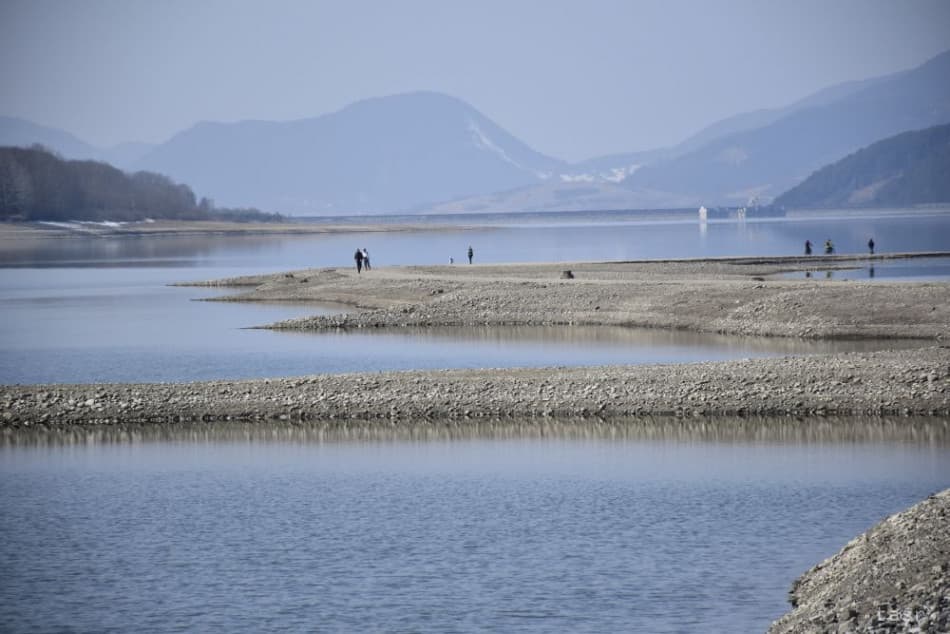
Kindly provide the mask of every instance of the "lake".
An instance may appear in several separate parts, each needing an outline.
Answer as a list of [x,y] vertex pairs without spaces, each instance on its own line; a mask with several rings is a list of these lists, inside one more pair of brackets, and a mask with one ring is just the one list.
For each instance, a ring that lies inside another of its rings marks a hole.
[[789,608],[785,597],[793,579],[878,521],[950,484],[950,443],[946,423],[902,420],[872,423],[726,420],[714,425],[681,421],[603,424],[594,421],[407,428],[388,431],[361,427],[233,426],[71,431],[59,436],[5,436],[0,444],[0,630],[7,632],[253,631],[468,632],[760,632]]
[[[879,214],[868,218],[829,216],[739,222],[713,221],[703,226],[692,220],[651,220],[626,212],[601,212],[594,215],[582,213],[414,217],[422,229],[393,232],[370,232],[298,236],[211,236],[95,237],[17,241],[0,247],[0,383],[203,380],[373,370],[608,364],[706,360],[861,349],[873,344],[812,344],[610,329],[509,329],[357,334],[294,334],[245,329],[283,319],[343,310],[332,306],[233,304],[191,301],[220,294],[217,290],[169,287],[170,283],[321,266],[348,266],[356,246],[368,248],[375,266],[461,262],[468,245],[473,245],[476,263],[798,254],[806,237],[819,244],[823,236],[832,236],[841,252],[862,252],[868,235],[875,236],[879,252],[950,250],[950,213]],[[950,274],[946,262],[908,262],[877,264],[875,279],[947,279]],[[321,221],[378,224],[381,218],[346,218]],[[859,271],[833,271],[834,278],[862,276]],[[405,222],[408,218],[394,217],[386,222]]]
[[[731,420],[649,421],[421,425],[388,430],[353,424],[130,427],[0,432],[0,632],[252,631],[471,632],[760,632],[789,608],[785,597],[794,579],[878,521],[950,485],[950,434],[946,421]],[[835,239],[839,251],[860,251],[871,233],[882,251],[947,250],[950,217],[934,215],[717,223],[645,221],[616,214],[595,217],[556,214],[502,219],[483,217],[477,230],[461,226],[472,218],[451,218],[449,229],[294,237],[185,236],[113,239],[87,238],[23,241],[0,250],[0,383],[174,381],[386,369],[676,362],[859,349],[872,344],[761,340],[615,328],[478,328],[375,333],[284,333],[244,328],[341,307],[200,302],[221,290],[169,287],[169,283],[320,266],[347,265],[356,246],[369,248],[376,266],[459,261],[470,243],[477,263],[796,254],[805,240]],[[914,271],[926,279],[947,279],[947,273]]]

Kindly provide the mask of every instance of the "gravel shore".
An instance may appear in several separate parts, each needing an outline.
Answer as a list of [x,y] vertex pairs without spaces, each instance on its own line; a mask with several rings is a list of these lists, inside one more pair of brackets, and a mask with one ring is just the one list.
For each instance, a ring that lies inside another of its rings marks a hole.
[[387,267],[359,275],[352,269],[320,269],[202,282],[195,285],[244,288],[243,292],[217,299],[221,301],[305,301],[343,304],[359,309],[345,314],[300,319],[271,324],[270,328],[307,330],[492,325],[610,325],[678,329],[725,334],[814,338],[920,338],[936,341],[950,339],[950,282],[872,283],[842,279],[781,279],[782,272],[807,270],[822,271],[836,270],[843,279],[849,270],[896,258],[949,256],[945,254],[896,254],[868,257],[839,256],[588,263]]
[[795,582],[790,593],[793,610],[772,625],[768,634],[790,634],[820,632],[942,633],[950,631],[950,488],[934,495],[905,511],[892,516],[850,542],[837,554],[814,567]]
[[[750,258],[633,262],[404,267],[378,268],[360,275],[350,269],[323,269],[193,283],[202,286],[242,287],[244,291],[223,301],[276,301],[333,302],[357,307],[349,313],[283,322],[269,327],[295,329],[378,328],[490,325],[584,325],[645,326],[732,334],[818,338],[919,338],[922,349],[669,365],[580,368],[498,369],[398,372],[180,384],[0,386],[0,425],[13,426],[228,420],[324,420],[391,421],[558,417],[602,418],[633,416],[758,416],[901,415],[946,416],[950,411],[950,348],[941,344],[950,334],[950,283],[879,283],[774,279],[783,272],[811,266],[849,268],[863,265],[867,258],[834,256],[822,258]],[[897,254],[879,258],[917,257],[921,254]]]
[[242,381],[221,381],[175,384],[122,384],[22,386],[0,386],[2,425],[12,427],[227,420],[288,420],[292,421],[347,420],[394,423],[441,419],[447,420],[557,417],[603,419],[637,416],[792,416],[889,415],[950,416],[950,347],[935,346],[908,350],[776,358],[690,364],[573,368],[449,370],[350,374]]

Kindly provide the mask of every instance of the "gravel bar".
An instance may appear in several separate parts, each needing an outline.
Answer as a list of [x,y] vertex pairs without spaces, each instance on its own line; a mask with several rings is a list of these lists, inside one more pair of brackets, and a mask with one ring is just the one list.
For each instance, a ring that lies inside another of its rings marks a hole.
[[409,424],[422,420],[577,418],[603,419],[655,416],[711,417],[742,416],[950,416],[950,346],[933,346],[918,349],[683,364],[593,367],[419,371],[324,375],[290,378],[182,383],[1,386],[0,394],[1,425],[8,427],[158,423],[193,421],[323,421],[346,420]]

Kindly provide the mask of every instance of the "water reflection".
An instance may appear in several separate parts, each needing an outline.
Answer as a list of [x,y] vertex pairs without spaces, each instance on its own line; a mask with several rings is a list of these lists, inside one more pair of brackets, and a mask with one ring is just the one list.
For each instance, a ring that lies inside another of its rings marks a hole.
[[[309,332],[301,331],[276,331],[279,335],[293,338],[337,340],[372,345],[373,340],[403,340],[407,346],[447,344],[452,342],[486,345],[511,351],[516,346],[575,348],[593,354],[599,350],[616,354],[616,361],[624,363],[694,359],[707,360],[756,356],[822,354],[845,352],[868,352],[886,349],[910,349],[930,345],[928,341],[912,339],[864,340],[814,340],[774,337],[749,337],[668,329],[615,326],[467,326],[459,327],[398,328],[374,330],[370,329]],[[578,365],[581,360],[565,356],[554,362]],[[609,357],[597,357],[601,363],[610,361]]]
[[692,443],[771,444],[801,445],[839,443],[891,443],[950,447],[950,419],[933,418],[833,417],[819,419],[773,418],[697,418],[641,417],[605,420],[591,419],[569,419],[472,421],[424,420],[398,424],[358,421],[299,422],[228,422],[161,424],[122,424],[96,427],[70,426],[59,428],[6,428],[0,431],[0,447],[76,446],[117,443],[358,443],[387,443],[533,439]]
[[807,269],[787,272],[779,276],[785,279],[811,279],[815,278],[857,280],[872,280],[933,281],[950,279],[950,258],[942,257],[922,257],[920,258],[870,260],[865,264],[840,264],[816,262],[814,266]]

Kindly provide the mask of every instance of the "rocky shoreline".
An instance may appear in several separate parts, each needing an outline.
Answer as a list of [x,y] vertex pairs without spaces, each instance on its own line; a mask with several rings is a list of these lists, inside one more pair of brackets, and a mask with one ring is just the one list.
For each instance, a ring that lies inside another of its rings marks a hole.
[[[784,272],[810,266],[849,268],[865,265],[867,257],[833,256],[591,263],[390,267],[359,274],[352,269],[323,269],[198,282],[189,285],[243,288],[243,292],[214,300],[328,302],[354,307],[350,312],[278,323],[267,327],[286,329],[378,328],[519,325],[581,325],[639,326],[732,334],[815,338],[916,338],[921,348],[706,363],[577,368],[499,369],[396,372],[174,384],[0,386],[0,426],[12,427],[196,421],[325,420],[383,421],[497,419],[559,417],[601,419],[635,416],[875,416],[898,415],[947,416],[950,412],[950,347],[941,344],[950,337],[950,283],[878,283],[781,279]],[[877,259],[950,256],[946,254],[885,254]]]
[[871,283],[842,279],[784,279],[783,274],[792,271],[836,271],[842,276],[872,263],[896,259],[950,257],[949,253],[893,254],[869,257],[837,256],[550,264],[475,265],[390,267],[359,275],[352,269],[320,269],[192,283],[201,286],[242,288],[240,293],[218,298],[214,301],[288,301],[333,303],[358,309],[347,313],[292,320],[266,326],[278,329],[316,330],[366,328],[574,325],[603,325],[676,329],[720,334],[810,338],[915,338],[939,341],[950,338],[950,285],[946,282]]
[[905,511],[891,516],[847,544],[839,553],[819,564],[795,581],[789,597],[794,609],[773,624],[768,634],[802,634],[814,632],[908,632],[937,633],[950,631],[950,488],[928,498]]
[[652,416],[706,417],[747,416],[950,416],[950,346],[935,346],[918,349],[670,365],[521,369],[494,369],[366,373],[255,380],[186,383],[0,386],[0,426],[13,427],[146,423],[157,424],[187,421],[376,421],[388,425],[427,420],[528,419],[551,417],[603,419]]

